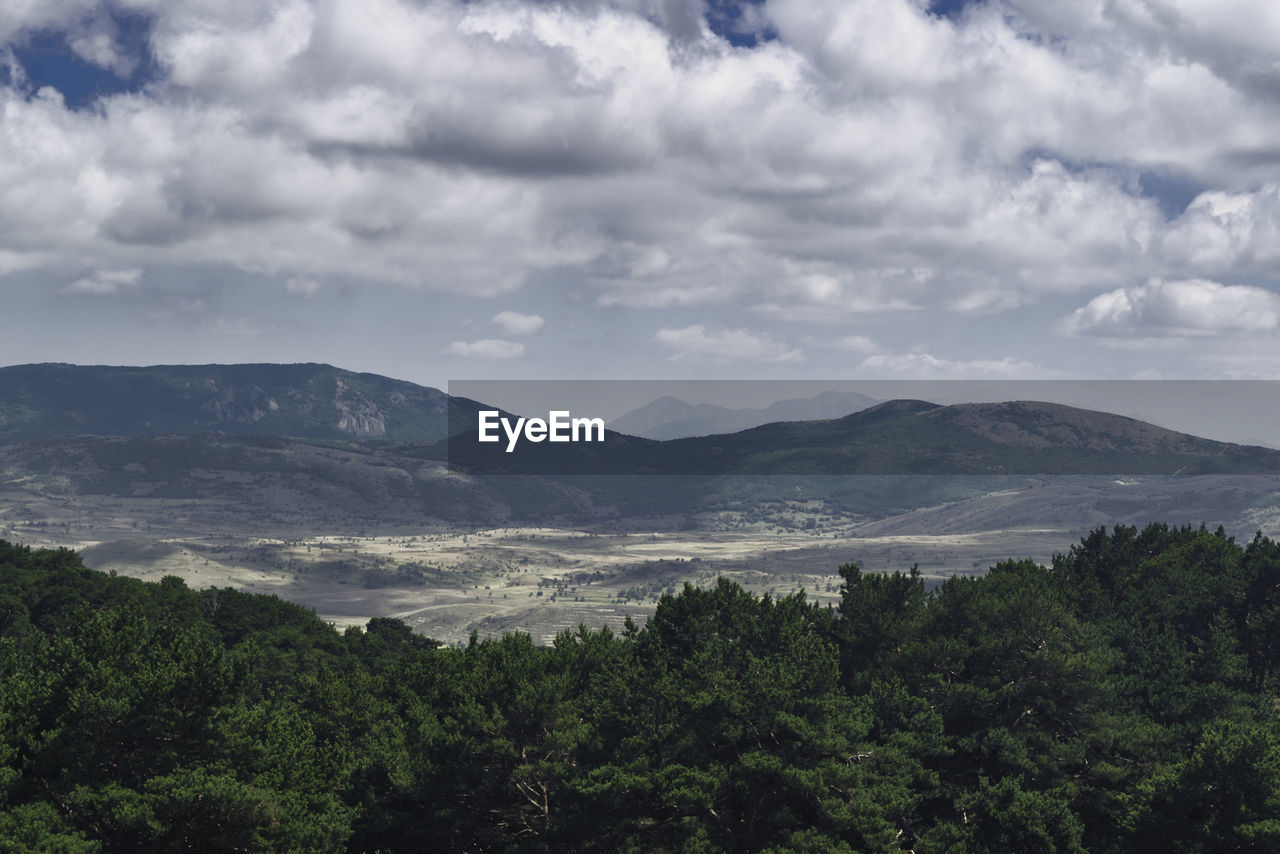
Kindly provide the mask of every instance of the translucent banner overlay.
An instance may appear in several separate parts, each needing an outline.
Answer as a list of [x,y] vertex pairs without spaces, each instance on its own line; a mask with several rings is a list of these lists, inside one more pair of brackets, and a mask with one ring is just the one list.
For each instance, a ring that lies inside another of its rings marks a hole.
[[473,475],[1044,475],[1105,475],[1280,474],[1280,383],[1267,381],[558,381],[450,381],[451,409],[447,458],[453,469]]

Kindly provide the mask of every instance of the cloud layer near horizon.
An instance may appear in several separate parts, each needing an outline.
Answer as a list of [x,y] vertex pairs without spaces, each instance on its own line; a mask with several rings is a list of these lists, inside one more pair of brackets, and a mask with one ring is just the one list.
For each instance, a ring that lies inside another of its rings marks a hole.
[[[536,3],[345,0],[211,3],[200,0],[59,0],[0,9],[0,43],[19,46],[39,31],[59,31],[79,59],[123,76],[146,64],[153,71],[146,85],[72,110],[54,88],[37,88],[10,48],[8,84],[0,89],[0,271],[60,269],[65,291],[106,296],[144,287],[151,266],[218,265],[273,279],[292,296],[314,297],[332,280],[501,298],[476,314],[514,336],[556,325],[554,313],[493,312],[533,279],[557,281],[589,305],[646,312],[653,359],[802,363],[804,340],[876,334],[875,319],[929,310],[968,319],[1064,299],[1079,310],[1043,320],[1045,332],[1173,336],[1266,333],[1275,327],[1231,319],[1274,297],[1280,250],[1280,16],[1268,0],[1083,0],[1068,7],[1049,0],[994,0],[947,19],[910,0],[774,0],[746,9],[743,21],[772,37],[737,48],[708,26],[699,2]],[[1176,307],[1195,296],[1233,301],[1214,323],[1181,323]],[[456,355],[520,356],[527,345],[485,339],[446,347]],[[132,55],[116,24],[123,13],[146,18],[145,55]],[[901,347],[863,362],[895,366],[931,364]],[[1022,365],[1014,354],[992,351],[972,364]],[[1118,293],[1138,308],[1117,314]]]

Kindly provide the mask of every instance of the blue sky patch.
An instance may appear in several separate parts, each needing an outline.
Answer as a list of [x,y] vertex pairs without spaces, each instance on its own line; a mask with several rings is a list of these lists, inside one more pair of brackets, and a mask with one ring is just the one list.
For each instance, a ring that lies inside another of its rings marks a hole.
[[[122,93],[139,91],[156,76],[156,66],[148,47],[149,20],[146,16],[117,14],[112,16],[117,35],[117,47],[123,53],[136,59],[137,63],[132,73],[124,77],[109,69],[98,66],[77,56],[69,46],[66,32],[46,30],[30,35],[23,43],[12,46],[13,54],[26,76],[26,86],[32,92],[47,86],[59,90],[70,109],[81,109],[92,104],[99,98]],[[8,68],[3,70],[3,82],[8,85],[14,84]]]

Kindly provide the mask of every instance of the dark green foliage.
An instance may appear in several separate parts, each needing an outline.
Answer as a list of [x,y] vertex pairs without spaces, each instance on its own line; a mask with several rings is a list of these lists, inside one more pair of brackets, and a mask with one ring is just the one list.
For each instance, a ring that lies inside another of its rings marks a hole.
[[152,584],[86,571],[73,553],[0,546],[0,851],[569,851],[974,852],[1273,851],[1280,848],[1280,738],[1276,698],[1280,624],[1280,546],[1260,536],[1243,549],[1219,532],[1155,525],[1094,532],[1047,568],[1027,561],[1001,563],[982,578],[956,578],[930,592],[916,571],[874,576],[848,564],[839,612],[812,606],[801,596],[757,598],[728,581],[665,595],[646,627],[563,633],[547,648],[520,634],[446,649],[388,618],[340,634],[306,610],[277,599],[227,590],[191,591],[176,577]]

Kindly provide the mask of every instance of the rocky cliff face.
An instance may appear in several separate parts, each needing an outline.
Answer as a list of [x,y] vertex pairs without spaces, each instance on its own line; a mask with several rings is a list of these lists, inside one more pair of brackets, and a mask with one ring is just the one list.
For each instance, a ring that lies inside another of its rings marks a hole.
[[337,429],[361,438],[380,438],[386,435],[386,415],[374,402],[364,395],[353,389],[340,377],[336,381],[336,390],[333,403],[339,415],[336,425]]

